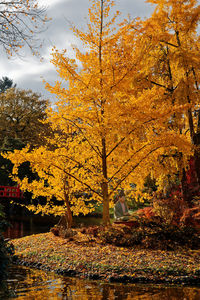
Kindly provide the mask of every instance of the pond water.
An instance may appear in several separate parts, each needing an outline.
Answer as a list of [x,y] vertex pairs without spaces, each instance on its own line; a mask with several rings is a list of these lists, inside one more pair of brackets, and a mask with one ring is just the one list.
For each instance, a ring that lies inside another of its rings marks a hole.
[[[54,273],[13,265],[9,271],[8,287],[10,292],[3,296],[0,295],[0,299],[38,299],[47,300],[55,299],[88,300],[95,299],[110,300],[114,299],[119,300],[124,299],[131,300],[131,299],[140,300],[200,300],[200,287],[166,286],[162,285],[120,284],[113,284],[100,281],[94,281],[55,275]],[[5,233],[5,237],[16,238],[36,233],[47,232],[53,225],[57,223],[57,220],[53,219],[44,219],[31,217],[19,219],[11,218],[10,222],[13,226]],[[95,224],[93,219],[89,220],[79,219],[79,223]]]
[[74,299],[83,300],[99,299],[106,300],[106,299],[113,300],[120,300],[124,299],[131,300],[177,300],[200,300],[200,287],[186,287],[174,286],[130,284],[111,284],[99,281],[92,281],[75,278],[60,276],[51,273],[19,266],[12,266],[10,269],[10,276],[8,282],[10,294],[1,299],[39,299],[45,300],[46,299],[67,299],[76,300]]
[[[4,234],[4,237],[12,239],[34,234],[47,232],[51,229],[50,228],[57,224],[59,219],[57,218],[51,217],[45,216],[47,217],[40,217],[33,215],[29,216],[22,216],[19,218],[15,217],[11,217],[7,218],[7,219],[10,224],[10,226]],[[102,219],[98,218],[92,217],[85,218],[87,217],[76,217],[74,223],[75,221],[75,226],[79,226],[82,225],[86,226],[93,225],[99,225]]]

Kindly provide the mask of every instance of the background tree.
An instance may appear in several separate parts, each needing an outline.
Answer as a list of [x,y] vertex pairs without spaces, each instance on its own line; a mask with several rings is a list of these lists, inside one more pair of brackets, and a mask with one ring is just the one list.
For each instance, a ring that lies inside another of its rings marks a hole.
[[[197,1],[170,1],[151,0],[147,1],[156,5],[155,10],[151,17],[145,21],[140,23],[140,28],[133,27],[133,38],[136,32],[141,35],[143,39],[138,39],[138,46],[141,50],[143,57],[138,74],[133,80],[134,84],[147,89],[156,91],[154,101],[152,98],[152,106],[157,109],[172,107],[179,109],[170,115],[163,128],[166,131],[170,131],[179,134],[180,138],[186,138],[190,144],[190,151],[180,151],[178,143],[175,143],[176,149],[169,148],[159,159],[160,169],[155,161],[154,168],[154,176],[160,177],[160,184],[163,179],[162,186],[167,184],[166,179],[163,175],[164,169],[173,174],[178,175],[183,184],[182,187],[186,198],[191,199],[190,194],[187,198],[188,187],[184,188],[184,177],[186,167],[189,163],[190,154],[194,156],[196,173],[196,187],[198,188],[200,180],[199,137],[200,124],[199,93],[199,64],[200,60],[199,53],[199,38],[198,27],[200,16],[200,7]],[[158,101],[156,93],[163,93],[163,97]],[[161,127],[157,133],[160,134]]]
[[[41,134],[46,135],[49,131],[49,125],[42,122],[46,120],[46,115],[45,111],[48,105],[48,101],[41,99],[40,95],[36,94],[31,91],[22,90],[15,88],[4,88],[10,85],[13,86],[12,80],[8,79],[4,80],[3,78],[2,83],[2,89],[5,89],[5,92],[0,94],[0,145],[1,153],[5,153],[9,151],[13,151],[16,149],[22,149],[28,143],[33,147],[37,145],[41,145],[43,141],[40,136]],[[10,175],[12,169],[12,165],[10,161],[0,156],[0,168],[1,170],[0,175],[1,185],[13,185]]]
[[20,140],[21,142],[25,144],[29,143],[34,146],[35,145],[41,143],[39,135],[47,128],[47,125],[42,123],[46,118],[46,114],[45,111],[48,105],[48,101],[41,99],[40,95],[29,90],[23,90],[15,88],[11,88],[0,94],[0,140],[2,145],[6,137],[10,139]]
[[[74,176],[77,172],[76,170],[67,158],[67,144],[65,141],[65,147],[57,147],[53,144],[51,145],[53,149],[49,150],[50,142],[47,147],[42,146],[31,151],[30,151],[28,147],[20,151],[8,154],[11,161],[18,161],[15,165],[13,171],[13,177],[20,185],[21,189],[31,192],[33,195],[32,200],[32,204],[29,203],[26,207],[35,213],[50,214],[57,216],[61,216],[63,220],[63,225],[71,229],[73,215],[86,214],[94,210],[94,206],[86,196],[85,198],[85,187],[83,186],[78,189],[74,181]],[[31,170],[37,175],[32,179],[25,177],[20,179],[18,167],[26,161],[29,162]],[[46,197],[46,201],[42,204],[37,201],[40,196]],[[55,137],[54,140],[55,144],[60,142]],[[69,135],[66,139],[70,139]]]
[[0,81],[0,93],[4,93],[7,89],[12,88],[10,87],[16,87],[16,84],[13,86],[13,80],[8,78],[9,77],[4,76],[6,77],[2,77],[2,79]]

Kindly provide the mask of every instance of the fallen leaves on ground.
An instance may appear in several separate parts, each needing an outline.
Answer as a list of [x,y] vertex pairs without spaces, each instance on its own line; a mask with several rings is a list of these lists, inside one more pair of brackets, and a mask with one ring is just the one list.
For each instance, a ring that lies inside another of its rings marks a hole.
[[141,250],[134,248],[119,247],[112,245],[103,245],[99,243],[90,242],[89,238],[79,232],[76,240],[83,241],[78,244],[75,239],[71,241],[55,236],[50,232],[35,235],[27,236],[19,239],[11,240],[15,248],[15,254],[21,259],[33,263],[40,263],[48,267],[50,270],[65,269],[75,270],[80,275],[85,275],[85,273],[99,274],[106,279],[110,276],[144,276],[148,277],[155,276],[162,278],[168,276],[199,276],[200,272],[200,250],[169,251],[153,250]]

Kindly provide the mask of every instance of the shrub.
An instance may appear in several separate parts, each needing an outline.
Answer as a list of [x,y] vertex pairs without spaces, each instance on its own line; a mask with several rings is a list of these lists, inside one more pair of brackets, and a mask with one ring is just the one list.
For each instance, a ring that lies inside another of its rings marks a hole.
[[[1,221],[0,219],[0,286],[3,286],[4,281],[7,277],[7,275],[8,267],[11,261],[11,258],[14,252],[13,250],[13,246],[12,245],[8,245],[6,241],[5,241],[2,233],[5,232],[5,231],[9,225],[3,218]],[[2,212],[2,207],[0,207],[1,212],[1,216],[3,215]]]
[[104,243],[112,244],[117,246],[134,247],[136,246],[140,248],[154,249],[169,250],[173,250],[181,247],[195,249],[199,248],[200,244],[200,237],[198,233],[195,228],[186,226],[180,227],[173,225],[169,225],[157,223],[152,221],[148,222],[147,221],[140,224],[139,228],[131,228],[127,226],[123,225],[113,226],[106,228],[101,228],[98,234],[100,240]]
[[190,208],[185,209],[185,210],[181,218],[181,224],[188,225],[193,225],[195,227],[200,228],[200,196],[195,196],[192,202],[192,207]]
[[153,205],[155,215],[159,216],[163,221],[164,223],[168,225],[172,224],[174,225],[178,225],[181,223],[181,219],[187,206],[187,205],[184,200],[181,191],[177,190],[172,190],[169,196],[170,197],[163,197],[163,195],[158,193],[157,197],[154,198]]

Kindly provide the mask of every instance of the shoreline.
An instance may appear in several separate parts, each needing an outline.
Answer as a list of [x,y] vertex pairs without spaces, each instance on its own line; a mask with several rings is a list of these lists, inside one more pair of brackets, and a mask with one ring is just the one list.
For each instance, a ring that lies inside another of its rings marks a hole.
[[98,244],[89,237],[85,235],[78,234],[77,239],[69,240],[54,236],[52,232],[28,236],[10,241],[15,246],[15,255],[12,263],[39,269],[46,271],[52,271],[59,275],[83,278],[94,280],[103,280],[107,282],[136,283],[161,284],[175,284],[200,286],[200,250],[169,251],[141,249],[121,247],[105,244]]

